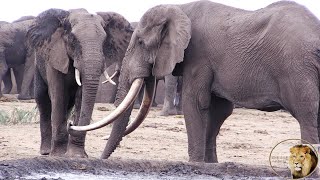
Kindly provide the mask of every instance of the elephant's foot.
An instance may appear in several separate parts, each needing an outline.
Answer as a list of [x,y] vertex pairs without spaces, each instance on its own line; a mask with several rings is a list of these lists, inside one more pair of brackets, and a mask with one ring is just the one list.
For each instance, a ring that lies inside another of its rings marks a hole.
[[158,114],[161,116],[167,116],[174,115],[178,115],[177,111],[175,110],[163,110]]
[[3,94],[9,94],[11,91],[12,90],[8,88],[4,88],[3,90]]
[[84,158],[88,158],[88,156],[84,149],[84,147],[77,146],[72,144],[69,144],[69,146],[67,152],[64,154],[68,157]]
[[43,155],[49,155],[51,150],[49,149],[51,148],[41,148],[40,150],[40,154]]
[[30,100],[31,98],[31,96],[23,95],[19,94],[17,98],[20,100]]
[[177,114],[175,115],[183,115],[183,112],[181,110],[177,110]]
[[207,155],[206,154],[205,161],[207,163],[218,163],[218,161],[216,153],[213,154]]
[[61,151],[56,150],[52,151],[51,151],[49,155],[52,156],[63,157],[65,155],[65,151]]
[[67,141],[63,140],[58,141],[57,139],[55,142],[54,140],[51,147],[51,151],[49,155],[52,156],[56,156],[63,157],[67,150]]

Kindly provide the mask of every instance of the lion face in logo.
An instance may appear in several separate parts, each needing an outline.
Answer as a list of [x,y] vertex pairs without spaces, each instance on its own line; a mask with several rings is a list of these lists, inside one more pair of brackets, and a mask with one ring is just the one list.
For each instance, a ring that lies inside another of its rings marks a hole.
[[317,158],[315,154],[311,149],[309,146],[303,145],[297,145],[290,148],[289,166],[290,169],[294,179],[304,177],[308,175],[316,168],[317,162]]

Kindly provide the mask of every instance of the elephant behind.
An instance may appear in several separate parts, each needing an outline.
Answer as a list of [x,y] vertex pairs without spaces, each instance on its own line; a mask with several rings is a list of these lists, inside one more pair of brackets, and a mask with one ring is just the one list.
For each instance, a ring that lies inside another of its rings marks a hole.
[[[26,33],[33,23],[36,17],[30,16],[24,16],[19,19],[11,23],[2,23],[0,26],[0,68],[0,82],[4,81],[4,93],[9,93],[12,88],[12,81],[11,76],[10,69],[13,69],[13,74],[14,72],[17,88],[19,94],[18,99],[29,99],[33,96],[32,91],[33,86],[32,85],[33,78],[35,66],[34,65],[34,54],[33,50],[29,45],[26,38]],[[0,91],[0,97],[2,94]],[[1,90],[1,84],[0,87]]]
[[[157,97],[162,97],[163,103],[162,109],[161,110],[159,114],[161,116],[179,115],[183,114],[182,111],[182,105],[181,101],[182,93],[182,85],[183,79],[182,81],[182,76],[174,76],[171,74],[166,76],[162,79],[164,80],[164,94],[160,94],[163,93],[163,92],[158,92],[159,88],[158,86],[159,80],[157,80],[156,85],[156,91],[154,97],[155,95],[153,102],[152,107],[156,107],[157,103],[155,102]],[[143,101],[143,96],[144,92],[142,88],[139,93],[138,97],[135,101],[133,108],[135,109],[139,109]],[[160,90],[162,90],[161,88],[160,86]]]
[[28,32],[28,37],[36,51],[35,92],[35,98],[40,114],[40,120],[41,140],[40,153],[43,155],[60,156],[64,155],[76,157],[88,157],[84,147],[86,133],[79,133],[68,137],[67,126],[67,119],[72,108],[75,109],[74,123],[80,125],[85,125],[90,122],[101,75],[105,69],[114,63],[119,63],[120,65],[129,42],[133,31],[128,21],[119,14],[110,12],[99,12],[96,14],[90,14],[84,9],[76,9],[67,11],[60,9],[49,9],[38,15],[35,23]]

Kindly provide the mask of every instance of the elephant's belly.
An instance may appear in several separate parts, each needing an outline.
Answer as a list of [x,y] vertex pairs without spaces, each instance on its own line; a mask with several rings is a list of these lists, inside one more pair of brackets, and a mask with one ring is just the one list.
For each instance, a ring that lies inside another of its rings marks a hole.
[[212,87],[212,91],[215,95],[219,97],[224,98],[242,107],[250,108],[253,109],[257,109],[265,111],[273,111],[278,110],[283,108],[279,102],[281,101],[277,98],[277,93],[271,88],[250,86],[238,84],[230,84],[230,86],[227,82],[224,86],[218,83],[213,83]]

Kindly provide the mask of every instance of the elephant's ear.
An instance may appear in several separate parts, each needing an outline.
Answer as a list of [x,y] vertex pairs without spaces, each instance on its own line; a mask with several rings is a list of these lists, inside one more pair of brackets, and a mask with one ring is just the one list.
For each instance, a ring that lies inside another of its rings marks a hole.
[[124,57],[127,48],[131,38],[133,31],[133,29],[130,24],[124,17],[119,14],[112,12],[97,12],[98,15],[101,16],[105,23],[104,26],[105,31],[107,35],[107,37],[104,43],[103,50],[107,60],[106,62],[108,66],[115,62],[121,62]]
[[29,42],[31,46],[35,48],[37,53],[50,63],[54,68],[63,73],[67,73],[68,69],[69,62],[66,50],[65,44],[62,37],[64,30],[62,27],[63,22],[70,12],[59,9],[50,9],[45,11],[38,15],[34,24],[30,28],[27,33],[27,37]]
[[163,77],[167,75],[172,73],[174,69],[176,64],[182,62],[184,57],[184,51],[187,47],[189,43],[191,36],[191,21],[187,16],[179,7],[172,5],[164,5],[163,12],[167,17],[162,29],[161,34],[162,32],[162,41],[155,60],[154,65],[153,71],[153,75],[157,77]]
[[58,28],[52,35],[51,37],[51,41],[43,45],[42,50],[43,56],[45,60],[49,60],[48,61],[52,67],[61,72],[65,74],[68,72],[69,64],[69,59],[67,53],[66,46],[63,37],[64,30],[63,28]]

